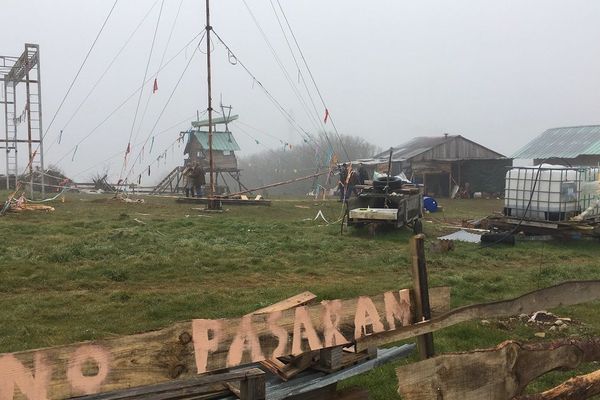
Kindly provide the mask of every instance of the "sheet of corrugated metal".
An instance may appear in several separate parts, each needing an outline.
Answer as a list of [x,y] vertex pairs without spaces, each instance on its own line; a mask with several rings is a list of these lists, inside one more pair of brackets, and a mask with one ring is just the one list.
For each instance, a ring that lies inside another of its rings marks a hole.
[[529,159],[568,158],[575,158],[581,155],[600,155],[600,126],[577,126],[575,127],[565,127],[548,129],[514,154],[512,158]]
[[[239,151],[240,148],[233,135],[231,132],[213,132],[213,149],[219,151]],[[208,132],[204,131],[193,131],[196,137],[204,149],[208,149]]]

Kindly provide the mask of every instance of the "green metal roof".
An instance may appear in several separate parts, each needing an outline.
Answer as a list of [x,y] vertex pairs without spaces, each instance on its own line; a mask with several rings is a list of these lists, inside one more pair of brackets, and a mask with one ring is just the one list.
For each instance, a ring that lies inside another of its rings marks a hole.
[[575,158],[581,155],[600,155],[600,126],[596,125],[594,126],[582,126],[555,128],[549,129],[534,139],[514,154],[511,158],[530,159],[567,158]]
[[[240,148],[233,135],[231,132],[226,131],[224,132],[213,132],[213,142],[212,144],[213,150],[222,151],[239,151]],[[208,132],[206,131],[194,130],[196,131],[188,131],[188,133],[193,133],[204,149],[209,149],[208,140]],[[191,135],[190,135],[187,142],[189,142]]]

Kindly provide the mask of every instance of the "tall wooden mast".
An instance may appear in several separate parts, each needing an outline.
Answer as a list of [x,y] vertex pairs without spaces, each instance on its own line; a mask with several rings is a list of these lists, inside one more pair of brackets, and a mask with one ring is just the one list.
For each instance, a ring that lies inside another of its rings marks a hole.
[[210,0],[206,0],[206,44],[207,66],[207,74],[208,112],[208,139],[209,153],[210,175],[210,187],[208,208],[218,208],[218,202],[214,200],[215,190],[215,179],[213,153],[213,142],[212,97],[211,61],[211,32],[212,28],[210,24]]

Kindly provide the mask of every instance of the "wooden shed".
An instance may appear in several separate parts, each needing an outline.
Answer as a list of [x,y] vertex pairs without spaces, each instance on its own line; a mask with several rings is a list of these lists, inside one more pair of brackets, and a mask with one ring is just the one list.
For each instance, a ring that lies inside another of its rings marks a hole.
[[[426,194],[434,196],[451,196],[453,192],[460,188],[469,192],[502,193],[504,188],[504,179],[507,167],[512,166],[512,159],[508,158],[503,155],[460,135],[452,135],[446,134],[442,136],[428,137],[417,137],[399,146],[392,148],[392,172],[396,174],[402,172],[415,183],[424,184]],[[373,160],[377,160],[380,167],[387,168],[390,150],[374,155]]]
[[[226,173],[237,183],[240,190],[245,187],[240,180],[240,173],[235,152],[241,150],[233,134],[229,129],[229,123],[239,118],[237,115],[218,118],[213,118],[212,122],[213,126],[213,134],[212,149],[216,184],[219,185],[219,177],[221,177],[222,188],[217,188],[219,193],[227,191],[230,192],[225,175]],[[208,134],[208,120],[192,121],[192,127],[187,131],[181,133],[187,136],[187,141],[183,154],[188,156],[184,160],[184,167],[197,161],[207,172],[210,170]]]

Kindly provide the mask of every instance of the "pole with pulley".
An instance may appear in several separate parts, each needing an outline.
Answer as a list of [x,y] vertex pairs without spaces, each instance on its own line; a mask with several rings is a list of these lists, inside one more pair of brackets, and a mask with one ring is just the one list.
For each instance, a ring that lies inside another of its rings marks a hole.
[[210,179],[210,190],[208,198],[208,209],[221,209],[221,203],[215,196],[215,178],[214,169],[213,148],[213,144],[212,101],[211,56],[211,32],[212,28],[210,24],[210,0],[206,0],[206,44],[207,66],[207,80],[208,106],[207,110],[208,114],[208,135],[209,157]]

